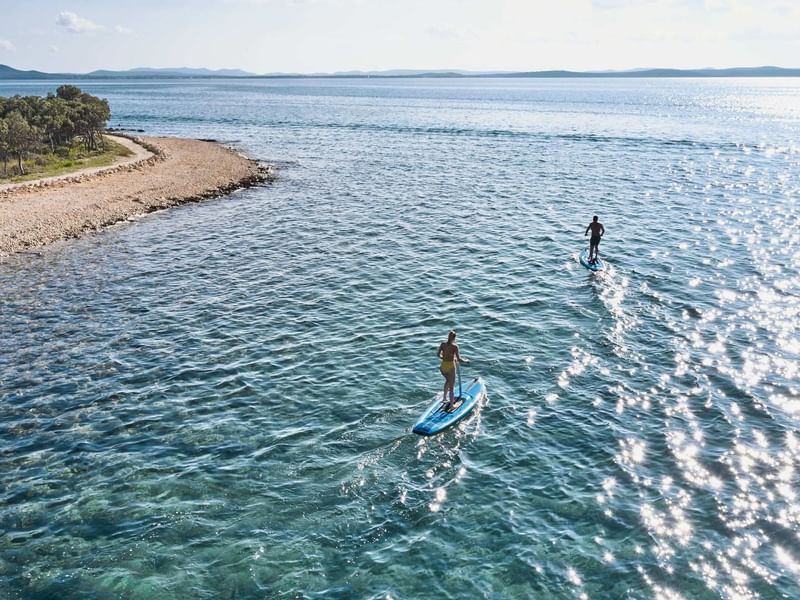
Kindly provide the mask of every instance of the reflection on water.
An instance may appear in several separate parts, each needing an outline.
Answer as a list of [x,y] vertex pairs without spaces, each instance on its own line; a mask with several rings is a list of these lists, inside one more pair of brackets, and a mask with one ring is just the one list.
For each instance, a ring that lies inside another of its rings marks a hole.
[[[0,263],[0,382],[4,415],[0,425],[0,596],[12,598],[424,598],[800,598],[799,410],[800,210],[799,88],[792,80],[403,81],[96,83],[84,87],[109,97],[117,124],[159,133],[231,140],[254,156],[282,161],[281,179],[273,185],[156,215]],[[462,425],[436,438],[416,438],[409,428],[442,387],[434,351],[449,328],[457,328],[462,351],[473,360],[463,375],[485,377],[490,398]],[[608,270],[592,275],[577,263],[585,223],[598,212],[608,231],[601,248]],[[46,91],[40,84],[3,84],[0,94]]]

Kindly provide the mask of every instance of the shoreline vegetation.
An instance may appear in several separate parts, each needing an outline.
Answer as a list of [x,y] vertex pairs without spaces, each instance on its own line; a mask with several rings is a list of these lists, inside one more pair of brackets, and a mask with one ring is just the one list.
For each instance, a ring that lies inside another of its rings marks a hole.
[[112,160],[118,148],[109,148],[102,134],[111,115],[107,100],[91,95],[72,85],[60,85],[55,94],[49,93],[46,97],[26,96],[0,97],[0,162],[2,166],[0,181],[25,178],[33,174],[54,172],[85,162]]
[[38,154],[23,160],[24,170],[23,175],[0,171],[0,189],[7,185],[41,180],[46,178],[62,176],[92,168],[100,168],[112,165],[119,161],[135,155],[135,152],[109,135],[102,135],[102,140],[98,149],[93,151],[86,151],[81,144],[75,144],[65,149],[60,155],[54,154]]

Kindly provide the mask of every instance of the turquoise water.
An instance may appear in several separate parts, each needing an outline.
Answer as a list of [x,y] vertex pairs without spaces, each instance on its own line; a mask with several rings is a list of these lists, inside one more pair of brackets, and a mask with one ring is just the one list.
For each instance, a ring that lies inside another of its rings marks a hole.
[[[148,134],[216,138],[280,167],[276,183],[164,212],[0,262],[0,474],[0,597],[13,599],[382,598],[800,598],[800,331],[800,80],[725,80],[417,80],[86,82],[83,88],[109,98],[116,126],[144,129]],[[435,350],[450,328],[457,328],[462,353],[472,361],[463,374],[486,379],[489,398],[460,427],[429,439],[409,433],[416,418],[442,389]],[[584,228],[595,213],[608,230],[600,249],[609,269],[596,276],[578,265]],[[53,85],[3,83],[0,94],[46,93]]]

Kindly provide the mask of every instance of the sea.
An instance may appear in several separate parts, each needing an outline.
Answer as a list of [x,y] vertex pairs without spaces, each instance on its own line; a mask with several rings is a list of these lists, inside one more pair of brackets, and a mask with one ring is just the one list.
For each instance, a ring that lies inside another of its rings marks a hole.
[[[110,101],[111,126],[149,135],[215,139],[276,168],[275,182],[162,212],[0,260],[0,597],[8,600],[491,599],[800,599],[800,78],[622,79],[365,79],[129,80],[69,82]],[[466,420],[435,437],[415,436],[411,426],[443,390],[436,350],[452,328],[463,356],[462,382],[483,377],[489,394]],[[593,274],[577,262],[594,215],[606,228],[599,252],[607,269]],[[59,82],[5,82],[0,95],[45,95]]]

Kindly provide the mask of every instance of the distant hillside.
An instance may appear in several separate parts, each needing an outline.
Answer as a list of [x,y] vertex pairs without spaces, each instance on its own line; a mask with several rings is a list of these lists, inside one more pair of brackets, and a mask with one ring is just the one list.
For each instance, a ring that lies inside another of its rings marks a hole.
[[[769,66],[761,67],[743,67],[720,69],[695,69],[691,70],[681,69],[641,69],[624,71],[582,72],[561,70],[505,73],[502,77],[528,77],[551,78],[567,77],[578,78],[632,78],[711,77],[800,77],[800,69]],[[479,77],[486,77],[499,76],[490,74],[488,75],[475,75]]]
[[800,77],[800,69],[766,66],[762,67],[744,67],[721,69],[697,69],[693,70],[673,69],[641,69],[622,71],[576,71],[558,70],[519,72],[499,71],[482,72],[451,70],[439,70],[433,71],[415,70],[373,71],[369,72],[359,71],[337,72],[328,74],[322,73],[309,74],[284,73],[273,73],[257,77],[276,78],[410,78],[416,77],[431,78],[498,78],[502,77],[515,78],[652,78],[675,77]]
[[18,80],[29,79],[47,79],[52,76],[38,71],[26,71],[18,70],[8,66],[0,64],[0,79],[14,79]]
[[215,70],[200,68],[139,68],[122,71],[98,70],[84,74],[54,74],[37,71],[22,71],[0,64],[0,80],[58,79],[62,80],[77,79],[156,78],[368,78],[479,78],[498,77],[521,78],[649,78],[672,77],[800,77],[800,69],[770,66],[717,69],[643,69],[620,71],[572,71],[560,70],[517,72],[506,72],[502,71],[486,72],[451,70],[413,70],[357,71],[306,74],[292,73],[273,73],[260,75],[237,69],[225,69]]
[[211,78],[252,77],[257,76],[253,73],[235,69],[222,69],[218,70],[185,68],[163,68],[159,69],[139,68],[122,71],[106,70],[99,70],[84,74],[68,73],[48,73],[37,71],[26,71],[15,69],[9,66],[0,64],[0,80],[63,79],[103,79],[126,78],[188,78],[192,77]]
[[149,78],[156,77],[178,77],[253,77],[257,74],[237,69],[223,69],[215,70],[200,68],[138,68],[122,71],[99,70],[88,73],[85,77],[98,78],[112,78],[121,77],[125,78],[136,77],[145,77]]

